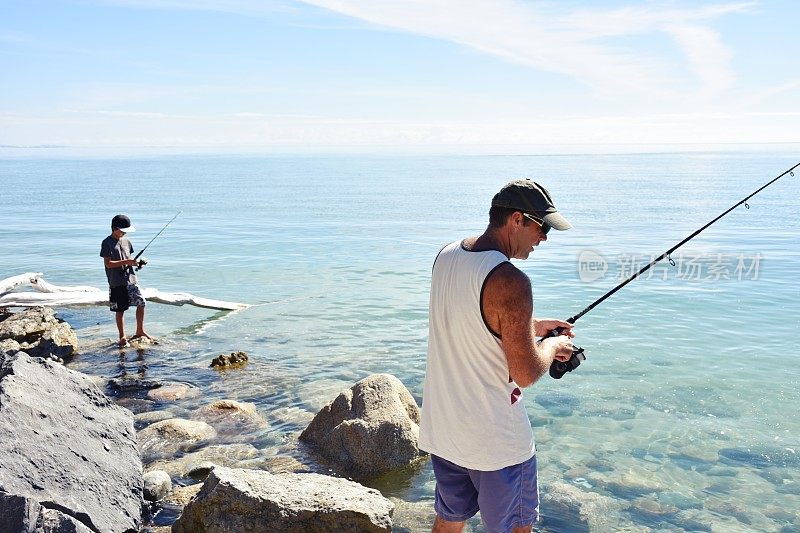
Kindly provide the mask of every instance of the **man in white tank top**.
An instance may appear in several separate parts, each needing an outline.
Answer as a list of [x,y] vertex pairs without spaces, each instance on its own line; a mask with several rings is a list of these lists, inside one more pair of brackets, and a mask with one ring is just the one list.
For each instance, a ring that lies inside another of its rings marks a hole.
[[[526,259],[535,247],[546,240],[549,229],[566,230],[572,225],[558,213],[547,190],[531,180],[520,180],[508,183],[493,197],[489,225],[482,235],[449,244],[441,250],[433,265],[429,319],[429,344],[422,408],[419,447],[430,453],[437,482],[434,532],[461,532],[466,520],[480,511],[487,532],[529,532],[538,515],[538,489],[534,440],[531,425],[523,403],[521,389],[530,386],[546,373],[554,359],[568,361],[572,353],[572,324],[558,320],[534,319],[531,282],[527,276],[509,262],[509,258]],[[537,344],[535,339],[558,327],[565,328],[564,335],[548,338]]]

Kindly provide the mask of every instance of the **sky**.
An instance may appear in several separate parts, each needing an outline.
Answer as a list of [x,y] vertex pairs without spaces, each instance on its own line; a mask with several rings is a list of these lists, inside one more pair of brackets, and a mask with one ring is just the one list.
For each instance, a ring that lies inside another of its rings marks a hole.
[[800,1],[706,1],[347,0],[1,0],[0,11],[0,155],[22,150],[144,151],[237,153],[242,152],[415,151],[498,152],[540,147],[670,144],[791,143],[800,141],[800,33]]

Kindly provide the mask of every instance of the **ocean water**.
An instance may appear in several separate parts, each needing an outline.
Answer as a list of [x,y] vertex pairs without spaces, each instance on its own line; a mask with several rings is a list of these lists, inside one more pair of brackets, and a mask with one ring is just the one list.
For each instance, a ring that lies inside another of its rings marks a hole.
[[[222,442],[252,442],[265,458],[288,456],[324,472],[326,466],[297,445],[297,436],[317,411],[343,389],[373,372],[395,374],[421,403],[427,336],[427,305],[431,263],[441,245],[483,231],[491,197],[507,180],[530,176],[549,188],[559,208],[574,224],[574,230],[556,233],[518,266],[533,279],[536,316],[566,318],[578,312],[629,274],[798,161],[797,152],[731,152],[545,156],[263,156],[186,156],[102,159],[7,158],[0,160],[0,279],[28,271],[42,272],[50,283],[106,286],[99,249],[113,214],[128,213],[138,230],[130,239],[139,250],[179,210],[184,211],[146,252],[150,263],[139,275],[143,286],[254,305],[237,313],[149,304],[146,325],[162,344],[142,351],[113,349],[114,318],[106,308],[67,308],[58,310],[78,331],[83,350],[69,366],[107,378],[130,374],[193,384],[202,396],[173,405],[123,398],[132,410],[168,409],[180,415],[220,397],[255,402],[269,427],[220,437]],[[793,531],[800,527],[800,371],[796,345],[800,322],[800,176],[786,176],[673,253],[674,266],[664,262],[577,321],[575,342],[588,350],[585,364],[558,382],[547,377],[525,391],[524,400],[535,428],[542,492],[574,496],[594,510],[588,524],[572,507],[543,503],[541,531],[638,530]],[[428,463],[367,482],[398,503],[395,519],[399,530],[423,531],[431,526],[434,480]],[[207,367],[214,355],[244,349],[252,360],[246,368],[221,374]],[[164,524],[175,518],[166,512],[154,521]],[[478,520],[471,521],[470,531],[483,531]]]

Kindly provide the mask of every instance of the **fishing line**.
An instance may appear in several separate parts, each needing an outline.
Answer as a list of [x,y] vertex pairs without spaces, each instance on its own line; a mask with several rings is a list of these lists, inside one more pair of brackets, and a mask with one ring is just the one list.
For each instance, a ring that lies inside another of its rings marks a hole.
[[145,246],[134,258],[134,260],[139,260],[139,263],[135,269],[136,271],[140,270],[143,266],[147,264],[147,262],[143,257],[140,261],[139,259],[147,248],[160,236],[163,232],[182,212],[182,209],[171,219],[166,223],[163,227]]
[[[659,262],[666,257],[672,266],[676,264],[671,257],[672,253],[686,243],[739,206],[744,205],[746,209],[750,209],[748,200],[786,175],[794,176],[794,171],[800,164],[799,162],[768,182],[729,208],[712,220],[666,251],[593,302],[583,310],[569,318],[565,321],[574,324],[580,318]],[[560,379],[566,373],[574,370],[585,360],[584,349],[576,346],[569,361],[553,361],[549,370],[549,375],[555,379]],[[544,338],[560,335],[565,329],[557,328],[547,334]]]

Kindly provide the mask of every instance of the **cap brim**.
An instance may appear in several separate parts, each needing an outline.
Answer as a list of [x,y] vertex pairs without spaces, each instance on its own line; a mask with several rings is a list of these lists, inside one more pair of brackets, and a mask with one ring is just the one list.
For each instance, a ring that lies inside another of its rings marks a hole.
[[543,217],[543,221],[548,225],[554,229],[562,231],[572,228],[571,223],[559,213],[556,212],[548,214]]
[[126,233],[132,233],[136,231],[135,227],[131,225],[132,226],[130,226],[126,228],[117,228],[120,230]]

